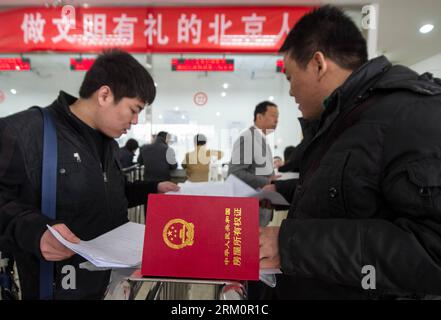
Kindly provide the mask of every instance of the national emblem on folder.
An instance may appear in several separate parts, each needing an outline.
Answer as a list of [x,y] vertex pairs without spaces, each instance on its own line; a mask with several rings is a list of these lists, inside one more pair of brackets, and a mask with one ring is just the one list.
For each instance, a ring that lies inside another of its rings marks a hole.
[[167,246],[173,249],[180,249],[186,246],[192,246],[194,239],[194,225],[182,219],[171,219],[165,226],[163,232],[163,239]]

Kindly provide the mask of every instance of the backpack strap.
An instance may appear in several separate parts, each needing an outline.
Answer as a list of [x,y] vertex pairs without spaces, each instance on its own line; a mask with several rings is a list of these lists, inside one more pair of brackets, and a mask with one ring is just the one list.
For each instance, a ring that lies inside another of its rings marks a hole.
[[[47,108],[37,108],[42,112],[43,118],[43,156],[42,160],[41,199],[41,212],[46,216],[52,220],[56,220],[56,201],[57,179],[57,159],[58,155],[57,150],[57,138],[55,125],[52,116]],[[48,300],[53,299],[54,265],[54,263],[49,261],[41,260],[40,263],[40,290],[39,295],[41,300]]]

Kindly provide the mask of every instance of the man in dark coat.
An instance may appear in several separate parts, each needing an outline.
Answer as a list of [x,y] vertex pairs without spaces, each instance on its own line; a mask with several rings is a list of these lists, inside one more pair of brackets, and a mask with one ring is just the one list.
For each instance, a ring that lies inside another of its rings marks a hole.
[[294,96],[305,119],[320,119],[318,131],[304,151],[300,169],[300,181],[294,195],[287,219],[278,227],[261,229],[261,267],[281,268],[283,275],[278,278],[276,297],[289,299],[314,298],[318,299],[419,298],[441,294],[441,81],[428,74],[420,75],[403,66],[394,66],[383,56],[367,61],[366,43],[357,27],[341,10],[326,5],[305,15],[291,31],[282,47],[287,78],[290,83],[290,94]]
[[[146,203],[147,193],[177,190],[177,186],[169,182],[159,183],[126,183],[118,159],[118,145],[114,139],[129,130],[132,124],[137,124],[139,114],[145,106],[152,103],[155,97],[155,89],[153,80],[144,67],[129,54],[118,50],[112,50],[100,55],[87,73],[81,86],[78,99],[64,92],[60,92],[59,96],[47,109],[52,117],[56,129],[57,149],[57,159],[56,220],[50,219],[40,211],[41,201],[43,138],[43,121],[41,112],[34,108],[0,119],[0,250],[12,254],[17,264],[23,299],[38,299],[40,284],[40,261],[54,261],[54,282],[47,285],[53,288],[53,299],[102,299],[109,283],[110,271],[88,271],[78,267],[85,260],[61,244],[48,230],[46,225],[50,225],[69,241],[90,240],[127,222],[127,207]],[[63,285],[63,279],[67,274],[72,282],[67,286]]]
[[144,177],[147,182],[153,180],[158,181],[165,181],[171,179],[171,170],[175,170],[177,167],[176,157],[173,149],[168,146],[170,136],[166,131],[162,131],[157,134],[154,142],[150,144],[142,146],[140,149],[140,154],[138,158],[138,163],[144,166]]
[[119,150],[119,158],[122,168],[126,168],[130,167],[134,165],[133,159],[135,155],[135,153],[139,146],[137,141],[135,139],[131,138],[132,139],[127,140],[126,144],[121,148]]

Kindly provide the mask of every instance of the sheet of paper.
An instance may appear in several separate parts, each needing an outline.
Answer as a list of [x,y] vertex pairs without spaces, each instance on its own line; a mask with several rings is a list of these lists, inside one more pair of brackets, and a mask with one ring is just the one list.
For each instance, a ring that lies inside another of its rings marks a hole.
[[260,199],[268,199],[272,204],[279,205],[290,205],[279,193],[266,191],[256,190],[235,176],[231,175],[223,182],[219,182],[185,183],[179,185],[181,189],[177,192],[169,192],[166,194],[173,194],[209,196],[220,196],[243,197],[254,197]]
[[257,190],[254,189],[244,182],[235,176],[231,174],[225,182],[225,184],[231,184],[233,187],[233,191],[235,196],[251,197],[255,197],[259,199],[265,199],[269,200],[272,204],[279,205],[289,205],[289,203],[284,199],[282,195],[277,192]]
[[221,182],[205,182],[195,183],[188,182],[181,184],[179,184],[180,190],[179,192],[168,192],[168,194],[181,194],[190,195],[211,196],[215,195],[218,196],[234,196],[232,187]]
[[81,241],[77,244],[72,243],[63,238],[56,230],[49,226],[47,227],[57,240],[70,249],[83,257],[92,263],[97,267],[124,268],[137,266],[141,264],[145,225],[129,222],[90,241]]
[[298,179],[299,177],[299,173],[297,172],[279,172],[276,174],[281,176],[276,180],[283,180]]

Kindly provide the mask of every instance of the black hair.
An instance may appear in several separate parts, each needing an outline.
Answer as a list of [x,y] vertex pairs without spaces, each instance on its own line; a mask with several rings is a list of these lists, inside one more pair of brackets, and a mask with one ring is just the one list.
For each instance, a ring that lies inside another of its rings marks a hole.
[[254,112],[254,121],[256,121],[258,113],[259,114],[265,114],[267,110],[267,108],[271,106],[273,107],[277,107],[277,105],[269,101],[263,101],[256,105]]
[[166,143],[167,135],[168,137],[168,132],[162,131],[161,131],[156,135],[156,139],[157,141],[161,141],[165,143]]
[[81,98],[89,98],[102,86],[106,85],[110,87],[115,99],[116,104],[124,97],[131,98],[137,98],[150,105],[154,101],[156,94],[156,88],[153,80],[151,76],[148,72],[133,56],[126,52],[118,49],[105,50],[102,54],[98,56],[91,68],[87,72],[80,88],[79,94]]
[[132,152],[134,152],[139,146],[138,142],[136,142],[138,141],[132,138],[131,138],[128,140],[127,141],[125,145],[126,149]]
[[279,51],[282,53],[288,53],[293,60],[304,69],[313,56],[315,52],[320,51],[327,57],[344,69],[355,70],[367,61],[368,58],[366,42],[361,32],[353,21],[340,9],[331,5],[326,5],[312,11],[301,18],[291,30],[288,35]]
[[196,134],[194,138],[194,142],[197,146],[201,145],[205,145],[207,143],[207,139],[205,135],[201,134]]

